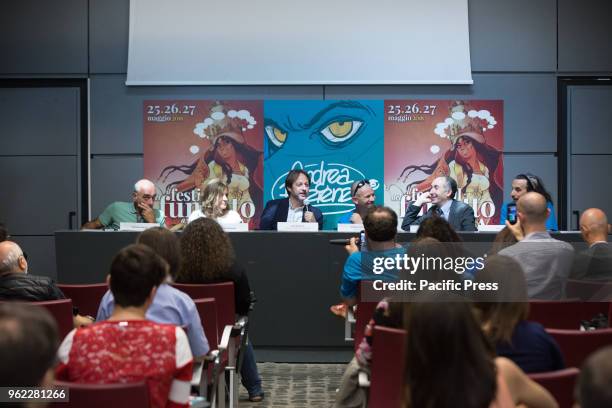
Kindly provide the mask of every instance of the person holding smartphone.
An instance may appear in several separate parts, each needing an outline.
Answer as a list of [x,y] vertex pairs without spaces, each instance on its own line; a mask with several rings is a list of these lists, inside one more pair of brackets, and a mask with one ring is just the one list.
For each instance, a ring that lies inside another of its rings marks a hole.
[[395,258],[397,254],[403,256],[407,251],[396,242],[397,228],[398,219],[396,214],[391,208],[382,206],[374,206],[366,215],[364,221],[364,234],[368,252],[361,252],[356,237],[351,238],[345,248],[349,255],[344,265],[340,290],[341,297],[344,305],[351,306],[357,303],[359,285],[362,280],[398,280],[398,271],[394,269],[386,270],[382,274],[373,273],[373,266],[374,258]]
[[550,213],[546,221],[546,229],[550,231],[558,231],[558,226],[551,195],[545,188],[541,178],[530,173],[525,173],[523,174],[519,174],[512,180],[511,202],[502,204],[500,219],[500,224],[505,224],[507,220],[513,225],[516,221],[516,202],[524,195],[529,192],[535,192],[539,193],[545,197]]

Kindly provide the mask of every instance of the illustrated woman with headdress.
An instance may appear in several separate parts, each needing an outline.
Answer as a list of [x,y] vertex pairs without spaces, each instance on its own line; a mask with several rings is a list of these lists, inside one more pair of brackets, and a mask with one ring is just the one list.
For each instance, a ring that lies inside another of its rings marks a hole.
[[262,194],[262,187],[261,172],[256,170],[262,163],[262,152],[258,151],[247,144],[242,132],[243,126],[252,126],[256,123],[248,111],[225,111],[225,107],[217,101],[210,111],[210,116],[196,126],[193,132],[210,141],[210,146],[208,150],[189,166],[168,166],[162,170],[160,177],[167,177],[176,170],[188,175],[186,179],[168,184],[167,190],[175,188],[179,191],[186,191],[198,188],[207,180],[213,178],[221,180],[228,188],[228,200],[231,207],[235,203],[235,209],[243,218],[247,222],[261,212],[261,208],[256,208],[255,203],[260,201]]
[[[484,134],[484,128],[479,124],[484,120],[479,117],[479,112],[472,110],[465,114],[463,102],[457,101],[449,108],[452,121],[448,120],[436,128],[436,133],[442,134],[451,141],[451,148],[436,162],[429,166],[407,166],[402,172],[400,176],[406,178],[415,171],[422,171],[429,175],[426,179],[414,182],[416,192],[427,191],[431,186],[431,181],[440,176],[447,175],[456,180],[460,194],[460,201],[467,201],[468,205],[472,206],[475,199],[477,204],[478,224],[497,224],[501,208],[496,207],[502,204],[503,191],[501,187],[503,178],[503,170],[500,164],[501,152],[495,148],[487,144]],[[492,128],[496,123],[495,119],[491,116],[483,115],[489,123],[488,127]],[[491,218],[492,210],[495,206],[495,213]]]

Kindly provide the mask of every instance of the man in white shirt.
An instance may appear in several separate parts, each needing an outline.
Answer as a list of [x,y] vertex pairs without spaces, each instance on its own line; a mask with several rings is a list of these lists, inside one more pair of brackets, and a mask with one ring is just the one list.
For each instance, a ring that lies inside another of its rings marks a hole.
[[288,174],[285,181],[285,186],[288,196],[284,199],[271,200],[267,202],[261,217],[260,226],[260,230],[277,230],[277,222],[317,222],[321,231],[323,224],[323,216],[320,210],[305,202],[309,196],[310,176],[305,171],[301,170],[291,170]]

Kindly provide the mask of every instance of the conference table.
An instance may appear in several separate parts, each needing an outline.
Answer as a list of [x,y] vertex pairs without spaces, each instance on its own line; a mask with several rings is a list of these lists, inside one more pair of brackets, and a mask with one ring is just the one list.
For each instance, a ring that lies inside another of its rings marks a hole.
[[[329,307],[340,302],[339,290],[343,266],[347,255],[342,245],[331,245],[329,240],[352,237],[356,234],[331,231],[304,232],[250,231],[229,233],[236,255],[237,261],[246,268],[251,288],[256,293],[257,301],[254,311],[250,317],[250,337],[255,347],[287,351],[290,355],[293,351],[306,350],[324,351],[347,350],[353,346],[344,340],[344,321],[330,312]],[[109,269],[112,258],[122,247],[135,242],[138,232],[94,231],[66,231],[55,232],[55,241],[58,282],[68,284],[104,282]],[[459,233],[465,244],[485,252],[496,235],[491,232],[473,232],[469,233]],[[552,233],[555,238],[574,243],[583,242],[578,232]],[[398,242],[407,243],[415,237],[414,233],[398,233]]]

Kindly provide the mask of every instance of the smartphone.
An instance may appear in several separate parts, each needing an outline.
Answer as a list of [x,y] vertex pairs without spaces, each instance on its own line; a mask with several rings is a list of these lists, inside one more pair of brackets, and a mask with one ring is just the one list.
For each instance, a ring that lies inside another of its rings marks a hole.
[[360,233],[358,245],[359,246],[359,250],[363,252],[366,251],[367,251],[367,244],[365,236],[365,231],[362,230]]
[[515,203],[511,203],[507,204],[507,219],[509,223],[514,225],[517,221],[517,208]]

